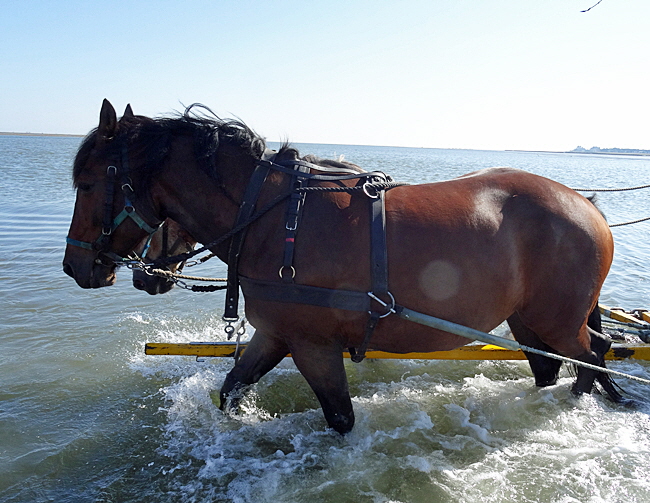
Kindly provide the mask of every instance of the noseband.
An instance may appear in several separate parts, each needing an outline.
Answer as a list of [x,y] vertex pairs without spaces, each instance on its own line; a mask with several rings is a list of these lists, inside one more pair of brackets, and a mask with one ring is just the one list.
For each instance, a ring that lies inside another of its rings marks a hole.
[[[119,263],[127,260],[109,251],[113,233],[123,222],[129,218],[134,221],[137,226],[149,234],[148,245],[153,234],[159,229],[163,222],[159,222],[155,227],[148,224],[137,212],[132,202],[134,191],[131,185],[132,182],[128,175],[129,171],[128,154],[127,146],[123,145],[121,156],[121,171],[114,165],[107,166],[106,177],[106,186],[102,230],[100,235],[94,242],[87,242],[74,239],[69,236],[66,237],[66,243],[71,245],[98,252],[96,263],[103,263],[100,256],[105,255],[113,263]],[[124,200],[124,208],[117,216],[113,219],[113,209],[115,185],[118,180],[118,173]]]

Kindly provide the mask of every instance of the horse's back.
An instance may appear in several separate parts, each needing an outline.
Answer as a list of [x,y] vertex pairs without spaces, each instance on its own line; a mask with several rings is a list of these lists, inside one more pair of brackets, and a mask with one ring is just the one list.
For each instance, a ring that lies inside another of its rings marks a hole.
[[394,292],[407,306],[488,331],[518,310],[537,316],[537,312],[560,310],[567,313],[566,318],[578,320],[590,309],[611,264],[613,246],[610,232],[603,217],[590,201],[564,185],[524,171],[508,168],[492,168],[469,174],[449,181],[398,188],[388,192],[387,205],[391,284],[400,291]]

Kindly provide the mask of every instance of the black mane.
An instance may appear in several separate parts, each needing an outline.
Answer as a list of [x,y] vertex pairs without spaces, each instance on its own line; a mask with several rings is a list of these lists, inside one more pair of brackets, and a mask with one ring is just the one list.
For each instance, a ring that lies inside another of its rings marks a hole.
[[[214,179],[220,180],[215,164],[215,156],[222,144],[239,148],[243,153],[259,159],[266,149],[266,141],[240,120],[232,119],[221,119],[207,107],[201,104],[193,104],[186,108],[184,113],[169,117],[151,118],[143,116],[132,116],[124,117],[118,122],[115,135],[95,154],[104,158],[109,162],[119,165],[124,147],[146,161],[140,165],[130,169],[137,169],[144,186],[160,171],[169,155],[174,136],[185,135],[193,137],[195,155],[202,169]],[[76,155],[73,168],[73,182],[76,186],[77,181],[93,150],[97,149],[97,129],[93,129],[83,140]],[[352,163],[319,158],[310,155],[303,158],[308,162],[326,166],[351,168],[364,171]],[[300,158],[299,152],[288,143],[283,143],[276,158],[284,160]]]
[[[243,122],[235,119],[222,119],[217,116],[206,106],[199,104],[193,104],[181,115],[169,117],[153,118],[142,116],[134,116],[123,118],[118,122],[115,135],[97,155],[104,157],[109,161],[120,162],[122,151],[125,145],[131,152],[137,152],[140,157],[147,160],[145,164],[136,168],[145,179],[154,176],[169,156],[172,140],[175,136],[184,135],[192,136],[194,141],[194,152],[201,167],[213,177],[218,178],[214,166],[214,157],[220,146],[224,144],[240,148],[243,152],[257,158],[261,157],[266,147],[265,141]],[[93,129],[85,138],[79,148],[73,165],[73,180],[75,184],[91,153],[96,147],[97,129]]]

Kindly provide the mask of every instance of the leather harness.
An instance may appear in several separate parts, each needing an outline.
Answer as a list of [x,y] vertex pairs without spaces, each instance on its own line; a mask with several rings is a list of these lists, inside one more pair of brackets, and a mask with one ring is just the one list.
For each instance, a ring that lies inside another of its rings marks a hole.
[[[238,275],[238,264],[246,233],[246,227],[232,238],[228,256],[228,277],[225,308],[223,318],[231,327],[229,335],[234,331],[233,323],[239,320],[238,308],[239,290],[240,285],[244,295],[267,301],[304,304],[323,307],[368,312],[369,316],[361,345],[357,349],[349,348],[352,360],[358,362],[363,361],[372,334],[380,319],[395,312],[395,301],[388,289],[388,278],[385,211],[385,190],[404,184],[396,183],[388,176],[381,172],[359,172],[353,169],[325,167],[299,160],[275,161],[275,154],[267,150],[257,165],[245,192],[235,225],[235,229],[251,218],[262,186],[271,169],[291,175],[291,191],[285,217],[285,243],[283,261],[279,271],[281,282],[263,281]],[[371,292],[363,292],[333,289],[296,284],[293,260],[296,238],[307,191],[327,190],[352,192],[361,190],[370,200],[371,276]],[[335,182],[358,179],[356,187],[312,187],[306,186],[309,180]],[[311,174],[312,169],[326,174]]]

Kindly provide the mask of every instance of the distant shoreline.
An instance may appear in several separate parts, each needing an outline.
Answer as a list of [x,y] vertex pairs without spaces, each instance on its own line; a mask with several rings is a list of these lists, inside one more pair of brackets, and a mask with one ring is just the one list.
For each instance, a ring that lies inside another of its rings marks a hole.
[[[650,157],[650,152],[618,152],[596,151],[586,150],[558,151],[536,150],[510,149],[506,149],[502,152],[536,153],[549,154],[566,154],[608,156],[625,156],[646,157]],[[86,135],[81,134],[43,133],[7,132],[0,132],[0,136],[42,137],[82,138]],[[484,150],[482,149],[452,148],[436,147],[401,147],[391,146],[391,148],[421,148],[447,150]],[[358,145],[361,146],[369,146],[382,147],[382,145]],[[281,143],[276,141],[267,140],[272,143]],[[331,144],[334,145],[349,145],[347,144]],[[296,142],[297,145],[302,142]],[[328,144],[319,144],[323,146]]]
[[30,133],[8,132],[0,132],[0,136],[18,136],[41,137],[82,137],[85,135],[73,134],[69,134],[47,133]]
[[603,151],[599,152],[593,151],[547,151],[525,150],[506,150],[506,152],[538,153],[559,154],[575,154],[580,155],[621,156],[650,156],[650,153],[628,152],[607,152]]

